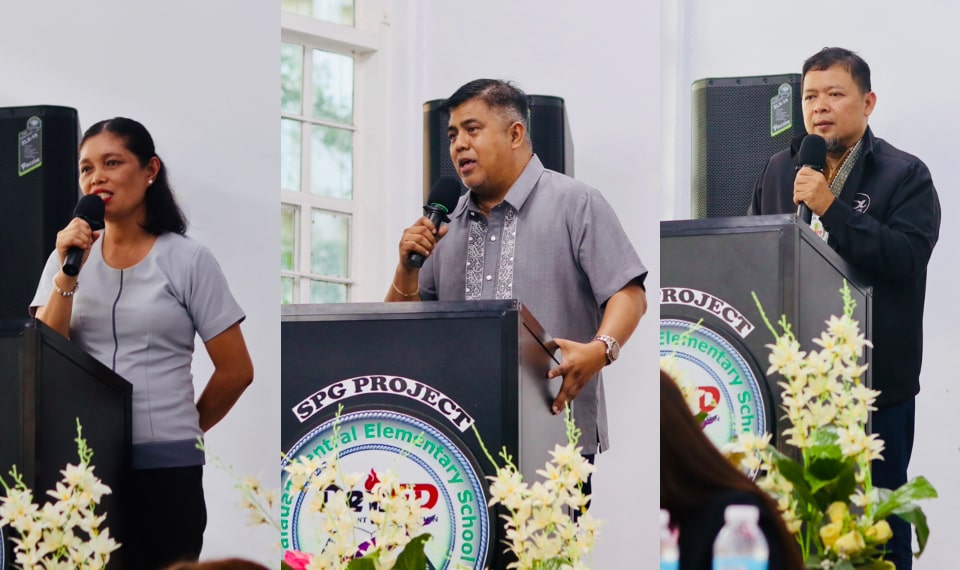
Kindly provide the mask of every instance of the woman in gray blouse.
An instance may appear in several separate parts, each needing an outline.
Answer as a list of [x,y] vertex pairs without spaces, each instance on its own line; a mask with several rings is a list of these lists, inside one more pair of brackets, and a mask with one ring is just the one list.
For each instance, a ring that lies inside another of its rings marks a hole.
[[[207,519],[202,486],[203,453],[195,447],[197,439],[224,417],[253,379],[253,367],[239,326],[245,315],[231,294],[218,264],[208,249],[185,235],[186,222],[169,186],[165,166],[156,153],[152,137],[139,121],[118,117],[96,123],[85,132],[79,147],[80,186],[83,194],[100,196],[104,206],[104,230],[95,232],[85,220],[75,217],[57,236],[55,251],[50,255],[31,306],[39,319],[68,338],[133,384],[132,476],[127,489],[137,501],[120,533],[125,567],[144,569],[162,568],[178,560],[197,560]],[[197,400],[194,395],[191,367],[195,336],[199,335],[216,369]],[[62,267],[70,247],[83,250],[82,268],[78,275],[65,274]]]

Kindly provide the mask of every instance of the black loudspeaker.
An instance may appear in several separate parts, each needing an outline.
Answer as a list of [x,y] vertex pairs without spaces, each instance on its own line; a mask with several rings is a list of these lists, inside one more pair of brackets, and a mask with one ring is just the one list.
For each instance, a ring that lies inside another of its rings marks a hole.
[[77,111],[71,108],[52,106],[0,107],[0,275],[0,318],[22,318],[28,316],[28,306],[33,297],[46,259],[55,246],[56,235],[70,220],[79,195],[77,153],[80,130]]
[[[547,168],[573,177],[573,146],[564,101],[561,97],[539,95],[529,95],[529,131],[534,151]],[[423,193],[425,200],[434,183],[442,176],[457,176],[449,154],[449,140],[447,135],[449,114],[438,109],[445,99],[427,101],[423,106],[424,116],[424,184]]]
[[805,132],[801,108],[801,74],[768,76],[702,79],[693,83],[692,104],[692,157],[691,218],[702,218],[746,215],[754,187],[766,162],[773,154],[789,147],[791,138]]

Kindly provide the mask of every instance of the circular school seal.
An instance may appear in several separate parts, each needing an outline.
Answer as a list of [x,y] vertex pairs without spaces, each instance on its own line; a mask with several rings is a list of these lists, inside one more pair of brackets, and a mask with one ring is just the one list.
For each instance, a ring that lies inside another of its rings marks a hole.
[[660,358],[674,358],[676,368],[691,382],[700,389],[700,410],[707,414],[703,427],[705,434],[719,447],[733,440],[736,434],[747,432],[763,435],[767,430],[766,409],[760,382],[749,365],[747,358],[720,334],[703,325],[680,319],[660,319]]
[[484,488],[474,462],[441,430],[421,420],[399,412],[380,410],[366,410],[346,414],[327,421],[309,432],[290,449],[281,463],[281,548],[311,553],[321,552],[328,538],[320,529],[320,515],[309,507],[313,502],[326,500],[329,492],[312,487],[309,481],[301,488],[294,488],[290,476],[283,468],[300,457],[316,458],[337,452],[342,472],[366,474],[355,488],[349,490],[350,506],[354,512],[356,536],[367,538],[358,547],[358,554],[375,548],[373,524],[370,519],[371,509],[378,508],[365,500],[363,491],[372,489],[380,474],[391,469],[403,484],[412,489],[427,512],[424,530],[432,536],[425,546],[429,569],[483,569],[486,561],[490,528]]

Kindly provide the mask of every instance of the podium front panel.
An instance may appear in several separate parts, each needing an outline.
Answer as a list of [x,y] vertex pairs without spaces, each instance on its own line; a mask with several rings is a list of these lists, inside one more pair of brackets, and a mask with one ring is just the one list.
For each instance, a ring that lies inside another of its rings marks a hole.
[[[566,441],[563,421],[548,410],[561,381],[544,378],[553,358],[549,339],[518,301],[482,301],[478,302],[372,303],[283,307],[281,328],[282,450],[288,457],[323,456],[336,449],[345,471],[367,473],[370,486],[380,471],[392,468],[419,493],[431,513],[426,531],[434,536],[427,544],[428,557],[435,568],[453,568],[460,563],[469,568],[504,567],[500,545],[502,529],[496,512],[487,510],[487,476],[495,472],[473,431],[475,427],[489,452],[500,462],[499,450],[505,447],[529,479],[544,464],[554,443]],[[309,545],[304,506],[310,494],[293,488],[283,476],[281,517],[290,530],[280,537],[285,548]],[[366,505],[356,504],[362,518]]]
[[[125,508],[135,508],[135,503],[126,493],[126,482],[130,466],[132,386],[101,363],[41,322],[28,319],[0,319],[0,430],[0,472],[5,476],[14,464],[23,476],[24,483],[33,490],[35,501],[47,501],[46,492],[54,488],[67,464],[78,464],[76,437],[78,420],[88,445],[94,451],[94,472],[113,492],[104,496],[97,510],[98,515],[106,515],[105,525],[122,544],[125,534]],[[123,568],[123,549],[112,554],[109,568]]]
[[[729,409],[735,426],[705,428],[708,433],[761,429],[761,422],[738,416],[757,412],[743,401],[724,401],[736,388],[728,385],[743,376],[756,378],[756,392],[762,393],[766,427],[780,449],[790,452],[779,437],[783,427],[777,378],[767,378],[769,347],[775,339],[764,323],[757,300],[773,326],[785,315],[804,351],[819,348],[810,341],[824,330],[827,318],[844,312],[840,290],[845,280],[857,305],[854,314],[866,336],[870,336],[872,293],[859,272],[841,259],[807,225],[797,223],[794,216],[783,215],[661,222],[661,355],[677,353],[682,369],[692,374],[695,385],[705,386],[704,411]],[[698,322],[702,332],[694,332],[685,347],[678,346],[678,328],[695,326]],[[713,349],[710,339],[715,337],[720,350]],[[737,354],[731,359],[723,347]],[[715,380],[700,382],[711,374]],[[718,443],[725,438],[711,436]],[[869,362],[869,351],[863,360]]]

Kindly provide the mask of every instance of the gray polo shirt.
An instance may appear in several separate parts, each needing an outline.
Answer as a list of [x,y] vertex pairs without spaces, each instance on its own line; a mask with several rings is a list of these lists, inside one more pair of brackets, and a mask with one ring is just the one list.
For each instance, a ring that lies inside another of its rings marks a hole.
[[[422,300],[517,299],[526,306],[551,336],[581,342],[592,340],[602,319],[602,307],[611,296],[635,279],[643,280],[647,271],[628,239],[614,211],[598,191],[562,174],[544,168],[539,158],[534,155],[501,204],[494,206],[488,218],[477,208],[469,193],[463,196],[452,214],[448,232],[425,262],[420,274],[420,295]],[[583,453],[590,454],[609,447],[602,375],[597,375],[575,399],[574,416],[582,435]]]
[[[203,452],[196,449],[196,438],[202,435],[193,387],[191,367],[195,335],[205,343],[244,318],[244,313],[232,296],[218,263],[206,247],[190,238],[173,233],[159,235],[149,254],[134,266],[121,270],[107,266],[102,255],[103,238],[96,242],[79,276],[80,287],[74,298],[70,327],[71,341],[133,384],[132,409],[133,468],[175,467],[204,464]],[[59,258],[55,250],[48,259],[31,307],[43,306],[49,297],[53,277],[60,269]]]

